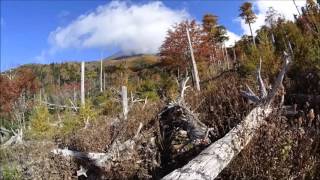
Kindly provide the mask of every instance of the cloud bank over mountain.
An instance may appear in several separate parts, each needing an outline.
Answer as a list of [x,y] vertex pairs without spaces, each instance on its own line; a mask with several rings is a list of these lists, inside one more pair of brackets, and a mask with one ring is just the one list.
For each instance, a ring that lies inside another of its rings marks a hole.
[[189,18],[189,14],[183,10],[175,10],[167,8],[162,2],[150,2],[146,4],[136,5],[138,4],[129,4],[125,2],[113,1],[113,2],[100,6],[93,12],[79,16],[76,20],[64,27],[59,27],[51,33],[50,32],[49,41],[54,51],[61,49],[74,48],[92,48],[117,47],[121,51],[129,53],[155,53],[157,52],[165,37],[168,29],[174,24],[186,19]]

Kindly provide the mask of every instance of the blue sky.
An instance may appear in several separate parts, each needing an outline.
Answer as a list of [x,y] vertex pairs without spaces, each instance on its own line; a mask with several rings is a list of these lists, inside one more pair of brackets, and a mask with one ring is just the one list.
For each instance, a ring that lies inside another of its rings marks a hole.
[[[61,62],[73,60],[83,60],[87,61],[99,59],[102,51],[103,56],[108,56],[118,51],[129,51],[134,53],[143,52],[141,53],[155,52],[165,35],[165,32],[170,25],[185,18],[194,18],[200,22],[204,14],[209,13],[213,13],[219,17],[219,23],[227,27],[228,31],[240,36],[248,31],[244,23],[238,20],[239,8],[244,1],[236,0],[191,0],[187,1],[175,0],[158,2],[152,1],[135,1],[117,2],[94,0],[61,0],[57,1],[41,0],[32,1],[6,0],[1,0],[1,71],[24,64],[31,63],[42,63]],[[265,7],[270,5],[270,3],[263,4],[256,0],[255,5],[255,10],[257,14],[263,16]],[[291,11],[285,12],[290,20]],[[116,18],[118,22],[110,22]],[[262,20],[257,26],[261,25]],[[154,19],[156,23],[152,22]]]

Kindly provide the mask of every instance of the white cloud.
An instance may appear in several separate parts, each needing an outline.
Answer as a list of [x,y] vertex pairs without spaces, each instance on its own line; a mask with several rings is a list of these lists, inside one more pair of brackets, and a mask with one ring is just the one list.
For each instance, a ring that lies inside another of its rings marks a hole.
[[241,39],[242,38],[238,35],[228,30],[227,31],[227,36],[229,37],[228,41],[226,41],[225,45],[228,47],[234,46],[235,42]]
[[[257,18],[256,22],[252,25],[253,32],[255,35],[255,31],[265,24],[265,20],[267,11],[268,11],[269,7],[271,7],[281,14],[285,19],[294,21],[294,14],[298,14],[297,10],[292,0],[284,1],[286,0],[258,0],[252,2],[253,4],[254,11],[257,12]],[[240,21],[241,27],[245,34],[249,35],[250,34],[250,30],[248,24],[245,24],[244,20],[237,18],[237,21]],[[306,5],[304,4],[306,4],[305,0],[295,0],[300,12],[301,7]]]
[[188,13],[184,11],[173,10],[164,6],[162,2],[150,2],[146,4],[138,5],[129,4],[125,2],[114,1],[110,3],[99,7],[93,12],[79,16],[76,20],[64,27],[59,27],[54,31],[50,33],[49,40],[54,50],[73,48],[88,48],[117,47],[122,51],[126,53],[154,53],[158,52],[160,46],[165,38],[167,31],[172,25],[189,17]]

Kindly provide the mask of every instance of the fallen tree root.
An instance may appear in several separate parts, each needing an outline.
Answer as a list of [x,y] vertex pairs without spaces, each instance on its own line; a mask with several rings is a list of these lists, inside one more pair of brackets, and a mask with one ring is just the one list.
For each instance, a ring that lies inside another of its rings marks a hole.
[[1,148],[5,148],[15,144],[22,144],[23,142],[23,133],[22,129],[18,129],[17,132],[16,132],[12,130],[13,134],[14,134],[11,138],[1,145]]
[[272,87],[271,91],[267,92],[267,91],[261,76],[261,58],[257,71],[257,79],[259,87],[259,97],[247,86],[247,91],[242,91],[242,95],[257,105],[245,118],[241,123],[230,131],[222,138],[212,144],[204,150],[196,157],[181,168],[175,170],[164,177],[163,179],[198,179],[215,179],[219,174],[244,147],[250,142],[256,131],[263,123],[265,118],[272,112],[273,108],[271,104],[278,90],[281,85],[287,69],[292,58],[285,53],[285,62]]
[[122,143],[120,141],[116,140],[114,142],[106,153],[86,152],[82,152],[65,149],[53,149],[51,152],[56,155],[60,155],[64,157],[73,157],[77,159],[87,159],[95,165],[95,166],[100,167],[106,167],[107,164],[111,161],[115,161],[120,158],[123,159],[130,158],[131,154],[131,151],[133,151],[137,141],[140,139],[140,132],[142,128],[142,124],[141,122],[136,133],[134,137]]

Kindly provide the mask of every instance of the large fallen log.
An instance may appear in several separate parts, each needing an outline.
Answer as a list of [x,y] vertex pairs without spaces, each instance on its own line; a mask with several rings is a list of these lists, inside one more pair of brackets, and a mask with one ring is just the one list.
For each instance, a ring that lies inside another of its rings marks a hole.
[[163,179],[212,179],[216,178],[219,174],[244,147],[250,142],[256,131],[263,123],[265,118],[271,113],[273,109],[271,105],[277,91],[282,83],[285,73],[292,58],[285,53],[285,61],[283,67],[278,76],[269,94],[265,88],[260,72],[261,68],[261,60],[258,68],[257,77],[260,93],[258,97],[247,85],[248,91],[241,93],[251,101],[257,105],[245,118],[241,123],[230,131],[222,138],[209,146],[187,164],[181,168],[175,170],[164,177]]

